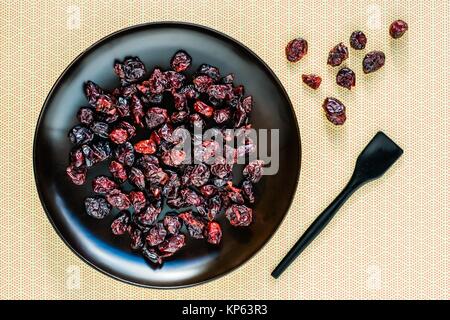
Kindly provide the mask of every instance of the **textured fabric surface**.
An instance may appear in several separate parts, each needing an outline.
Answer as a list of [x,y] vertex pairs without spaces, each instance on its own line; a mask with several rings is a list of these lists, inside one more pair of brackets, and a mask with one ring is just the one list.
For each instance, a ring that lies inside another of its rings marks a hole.
[[[449,212],[450,149],[449,140],[449,30],[450,6],[448,1],[199,1],[75,1],[27,1],[3,1],[0,5],[0,92],[0,179],[1,183],[0,264],[0,298],[206,299],[239,299],[262,298],[278,299],[337,298],[449,298]],[[259,55],[275,72],[290,95],[299,121],[303,148],[301,176],[296,196],[286,218],[276,234],[254,258],[231,274],[200,286],[176,290],[155,290],[139,288],[111,279],[85,264],[65,246],[51,226],[40,204],[34,183],[32,164],[32,148],[35,126],[43,101],[58,76],[75,57],[92,43],[118,29],[150,21],[185,21],[205,25],[221,31],[241,41]],[[342,188],[351,174],[356,156],[378,130],[382,130],[405,149],[404,155],[383,178],[365,186],[355,194],[323,232],[291,267],[276,281],[269,273],[304,230]],[[347,65],[357,72],[357,85],[351,92],[334,84],[336,69],[326,66],[327,52],[339,41],[348,42],[349,35],[356,29],[362,29],[368,37],[367,50],[379,49],[386,53],[386,66],[374,74],[364,75],[360,67],[364,52],[351,51]],[[326,121],[321,109],[322,100],[328,95],[336,96],[348,106],[348,120],[343,127],[335,128]],[[298,35],[309,41],[309,52],[299,63],[291,64],[285,60],[284,45]],[[392,41],[387,32],[390,22],[398,18],[406,20],[411,28],[403,38]],[[324,79],[321,88],[315,92],[301,84],[301,73],[318,72]]]

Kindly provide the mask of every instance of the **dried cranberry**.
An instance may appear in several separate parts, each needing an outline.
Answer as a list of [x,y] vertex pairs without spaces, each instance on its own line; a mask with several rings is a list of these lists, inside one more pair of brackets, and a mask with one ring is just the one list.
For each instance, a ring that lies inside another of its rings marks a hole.
[[116,109],[117,107],[117,113],[118,113],[120,117],[126,117],[130,115],[130,105],[127,99],[123,98],[124,97],[119,97],[117,100]]
[[[178,93],[182,94],[188,99],[196,99],[199,97],[199,93],[196,90],[194,84],[188,84],[190,85],[183,86],[183,87],[179,89]],[[205,91],[207,89],[206,87]]]
[[84,156],[82,150],[79,148],[75,149],[70,152],[70,164],[77,168],[84,166],[85,162]]
[[101,94],[97,100],[96,105],[96,111],[102,113],[109,115],[114,115],[117,111],[115,104],[115,100],[111,95],[105,94]]
[[205,103],[199,100],[198,100],[194,103],[194,107],[195,111],[205,116],[206,117],[210,117],[213,115],[214,109],[210,106],[209,106]]
[[206,75],[200,75],[193,79],[193,83],[195,87],[195,88],[198,92],[202,93],[206,92],[210,85],[211,86],[214,82],[214,80],[210,77]]
[[127,85],[127,84],[136,82],[143,78],[146,72],[145,66],[139,58],[135,57],[130,57],[132,58],[125,59],[123,63],[116,62],[114,66],[114,70],[117,75],[121,80],[122,85]]
[[313,74],[303,74],[302,77],[302,81],[311,88],[314,89],[318,89],[320,85],[322,80],[320,76]]
[[365,48],[367,41],[367,39],[365,35],[362,31],[355,31],[351,34],[350,39],[350,46],[356,50],[361,50]]
[[214,117],[213,115],[214,121],[218,124],[222,124],[226,122],[230,119],[231,115],[231,110],[227,108],[223,109],[219,109],[214,111]]
[[225,214],[228,220],[230,221],[231,225],[239,227],[251,225],[250,224],[252,221],[253,217],[253,213],[252,209],[247,207],[244,205],[239,205],[233,204],[226,210]]
[[85,160],[85,164],[87,168],[89,168],[93,166],[93,165],[97,163],[97,158],[94,153],[93,149],[88,145],[82,145],[81,148]]
[[251,162],[243,169],[243,175],[248,178],[247,179],[253,183],[258,183],[261,178],[263,174],[263,171],[264,161],[260,160],[255,160]]
[[134,150],[139,153],[144,154],[152,154],[156,152],[156,145],[153,139],[146,139],[148,140],[144,140],[137,142],[134,146]]
[[292,62],[296,62],[298,61],[307,54],[308,48],[308,44],[306,40],[302,38],[298,38],[291,40],[287,45],[285,49],[286,56],[289,61]]
[[173,166],[175,167],[180,165],[184,161],[186,157],[186,153],[184,151],[175,149],[171,149],[163,153],[161,157],[163,163],[169,166]]
[[199,165],[194,166],[192,171],[190,175],[191,184],[197,187],[201,187],[203,185],[208,181],[210,174],[210,172],[207,166],[203,164],[199,164]]
[[217,188],[213,185],[203,185],[199,190],[202,195],[208,198],[216,194],[217,192]]
[[129,198],[136,213],[140,212],[145,206],[146,206],[147,200],[143,192],[141,191],[131,191],[129,194]]
[[225,84],[233,84],[234,79],[235,77],[233,73],[231,73],[227,75],[223,77],[222,76],[221,82]]
[[195,217],[192,213],[191,211],[187,211],[179,215],[179,216],[183,221],[187,228],[191,237],[199,239],[204,238],[204,236],[205,222],[199,218]]
[[105,176],[97,176],[97,177],[93,179],[92,184],[93,191],[96,193],[105,194],[109,192],[118,187],[116,183],[107,177]]
[[339,70],[336,76],[336,82],[337,84],[350,90],[352,88],[351,87],[355,86],[356,78],[355,73],[350,69],[345,67]]
[[382,67],[385,63],[385,55],[383,52],[379,51],[372,51],[368,53],[364,56],[363,63],[363,70],[365,74],[370,73],[376,71]]
[[177,234],[179,235],[174,235],[160,244],[158,247],[159,252],[160,252],[163,257],[169,257],[178,252],[181,248],[185,246],[185,236],[182,234]]
[[217,81],[220,77],[220,73],[218,68],[210,65],[208,64],[202,64],[197,70],[199,74],[204,74],[210,77],[215,81]]
[[329,97],[324,100],[323,106],[322,106],[325,111],[327,119],[331,122],[336,125],[341,125],[346,121],[345,107],[342,102],[335,98]]
[[94,118],[94,113],[92,109],[87,107],[84,107],[80,108],[77,114],[77,118],[80,123],[88,126],[89,125],[93,122]]
[[111,141],[117,144],[122,144],[128,140],[128,134],[127,130],[121,128],[117,128],[115,129],[114,129],[110,132],[109,137]]
[[98,85],[91,81],[87,81],[85,85],[85,93],[89,103],[91,106],[95,107],[98,99],[104,92]]
[[157,107],[153,107],[148,110],[146,114],[145,119],[147,126],[149,129],[153,129],[167,122],[168,118],[167,110]]
[[207,225],[204,232],[205,237],[207,242],[216,245],[220,243],[222,236],[222,231],[220,226],[218,222],[213,221],[209,221]]
[[72,143],[78,145],[88,143],[93,140],[94,135],[93,135],[92,131],[88,129],[88,128],[82,125],[77,125],[71,129],[69,133],[69,138]]
[[405,21],[401,20],[396,20],[390,25],[389,32],[392,38],[397,39],[403,36],[403,35],[408,29],[408,25]]
[[120,163],[116,161],[111,161],[110,165],[109,166],[109,170],[113,177],[120,181],[122,183],[126,181],[127,179],[127,174],[125,169],[123,165]]
[[140,169],[133,167],[130,170],[130,172],[128,178],[130,182],[138,188],[140,189],[144,189],[145,187],[145,179],[144,175]]
[[73,165],[69,165],[66,169],[66,173],[67,175],[75,185],[82,185],[85,183],[86,179],[87,169],[83,167],[76,167]]
[[181,226],[181,220],[175,215],[169,215],[169,214],[164,217],[163,222],[165,228],[169,234],[174,235],[179,233]]
[[242,188],[241,186],[242,192],[243,194],[250,204],[255,202],[255,196],[252,183],[250,181],[246,180],[245,179],[242,183]]
[[167,234],[167,232],[164,227],[162,223],[158,223],[153,227],[151,228],[146,237],[146,241],[147,245],[152,246],[156,246],[164,241],[165,238]]
[[153,204],[149,204],[146,208],[136,215],[136,220],[141,224],[145,226],[149,226],[154,224],[156,221],[161,211],[161,208],[157,205]]
[[220,195],[216,195],[209,199],[208,206],[207,217],[210,221],[214,220],[217,215],[218,214],[219,214],[222,209],[222,198]]
[[198,206],[204,203],[204,199],[197,193],[193,190],[187,188],[181,190],[181,197],[186,204],[194,206]]
[[220,84],[216,85],[210,85],[207,90],[207,93],[209,96],[219,100],[227,99],[231,99],[233,96],[233,89],[231,85],[227,84]]
[[143,127],[142,120],[143,119],[145,115],[143,106],[141,101],[138,97],[134,95],[132,98],[130,109],[133,119],[135,124],[141,126],[139,127]]
[[155,94],[159,94],[163,92],[167,87],[168,86],[168,82],[164,74],[160,69],[156,68],[152,73],[149,79],[148,84],[151,93]]
[[89,197],[85,199],[85,205],[86,213],[90,216],[97,219],[102,219],[110,213],[111,209],[111,207],[103,197]]
[[108,123],[98,121],[94,121],[91,125],[90,128],[93,133],[98,136],[102,138],[108,138],[109,134],[109,127]]
[[170,62],[171,68],[177,72],[181,72],[184,71],[189,68],[190,64],[191,66],[192,59],[185,51],[181,50],[177,52],[176,52],[174,56],[172,58]]
[[330,50],[327,63],[332,66],[339,66],[343,61],[347,59],[349,54],[347,46],[341,42]]
[[180,112],[176,112],[172,113],[171,118],[170,118],[173,123],[181,123],[187,121],[188,117],[189,117],[189,113],[185,111],[178,111]]
[[175,92],[177,89],[181,88],[186,79],[186,78],[183,74],[173,71],[166,71],[165,73],[164,71],[165,80],[166,78],[167,82],[166,90],[169,91]]
[[138,250],[143,247],[144,243],[144,236],[142,232],[139,228],[132,228],[130,225],[129,232],[131,241],[130,246],[132,250]]
[[123,164],[128,166],[132,166],[134,162],[135,158],[134,150],[133,145],[130,144],[132,143],[126,142],[125,143],[118,146],[115,150],[115,156],[117,161]]
[[111,191],[106,195],[106,199],[110,205],[120,210],[124,210],[129,208],[131,205],[131,203],[127,195],[122,192],[122,191],[118,189],[115,189]]
[[129,226],[131,220],[131,216],[128,210],[122,210],[121,212],[120,210],[118,217],[112,222],[111,227],[112,233],[115,235],[124,235],[127,230]]

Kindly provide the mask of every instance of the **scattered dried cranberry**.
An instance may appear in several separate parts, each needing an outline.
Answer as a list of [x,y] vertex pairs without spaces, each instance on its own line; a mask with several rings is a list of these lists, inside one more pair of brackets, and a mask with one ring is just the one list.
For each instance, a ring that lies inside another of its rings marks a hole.
[[205,116],[206,117],[211,117],[213,114],[214,110],[215,109],[210,106],[209,106],[205,103],[199,100],[194,103],[194,110],[199,113]]
[[324,100],[323,106],[322,106],[326,114],[327,119],[331,122],[336,125],[341,125],[346,121],[345,107],[342,102],[335,98],[329,97]]
[[190,235],[194,238],[200,239],[204,237],[205,222],[199,218],[194,216],[192,212],[188,211],[181,214],[178,216],[182,219],[188,230]]
[[83,167],[78,168],[73,165],[69,165],[66,170],[67,175],[75,185],[82,185],[86,182],[87,169]]
[[123,210],[119,212],[119,216],[112,222],[111,227],[112,233],[116,235],[121,235],[125,234],[129,226],[131,220],[131,216],[128,210]]
[[92,182],[92,187],[94,192],[96,193],[105,194],[109,192],[118,187],[116,183],[107,177],[105,176],[99,176],[95,178],[94,178]]
[[125,143],[118,146],[115,150],[115,157],[117,161],[123,164],[128,166],[132,166],[134,162],[135,158],[134,150],[133,145],[130,144],[132,143],[126,142]]
[[145,194],[141,191],[131,191],[129,194],[129,198],[136,213],[140,212],[143,208],[145,208],[147,201]]
[[343,61],[347,59],[349,55],[347,46],[341,42],[330,50],[328,57],[327,63],[332,66],[339,66]]
[[164,227],[162,223],[158,223],[153,227],[151,228],[146,237],[146,242],[148,246],[156,246],[163,242],[164,241],[167,234],[167,232]]
[[177,234],[178,234],[181,227],[181,219],[174,215],[166,215],[163,220],[164,227],[165,227],[168,233],[172,235]]
[[121,80],[122,85],[125,86],[131,83],[136,82],[143,78],[146,72],[145,66],[139,58],[135,57],[130,57],[132,58],[125,59],[123,63],[116,62],[114,66],[114,70],[117,75]]
[[355,31],[351,34],[350,39],[350,44],[353,49],[357,50],[361,50],[365,48],[367,41],[367,39],[365,35],[362,31]]
[[146,139],[148,140],[143,140],[136,143],[134,146],[135,151],[142,154],[152,154],[156,152],[156,146],[155,142],[151,139]]
[[219,80],[220,76],[220,73],[218,68],[210,65],[208,64],[201,64],[197,71],[199,74],[203,74],[208,76],[214,80],[215,81]]
[[93,122],[94,118],[94,112],[91,108],[85,107],[81,107],[83,108],[80,108],[77,114],[77,118],[80,123],[88,126]]
[[143,256],[152,263],[157,265],[161,265],[163,262],[162,257],[158,254],[156,250],[152,248],[147,248],[149,247],[145,246],[142,251]]
[[85,199],[85,205],[86,213],[90,216],[97,219],[102,219],[110,213],[111,209],[111,207],[103,197],[89,197]]
[[138,250],[143,247],[144,243],[144,237],[143,233],[139,228],[135,227],[134,228],[130,226],[129,229],[129,233],[131,241],[130,246],[132,250]]
[[93,140],[94,135],[93,134],[91,130],[86,127],[82,125],[78,125],[74,127],[73,127],[69,133],[69,138],[72,143],[78,145],[88,143]]
[[255,160],[251,162],[243,169],[243,175],[248,178],[247,179],[253,183],[258,183],[261,178],[263,174],[263,171],[264,161],[260,160]]
[[159,252],[161,253],[162,257],[169,257],[176,253],[178,251],[183,247],[185,246],[185,236],[182,234],[178,234],[172,236],[168,239],[161,243],[158,247]]
[[382,67],[385,63],[385,55],[383,52],[379,51],[372,51],[368,53],[367,53],[364,58],[362,63],[363,65],[363,70],[365,74],[370,73],[376,71]]
[[345,67],[339,70],[336,76],[336,82],[337,84],[350,90],[352,88],[351,87],[355,86],[356,78],[355,73],[350,69]]
[[139,169],[135,167],[132,167],[129,174],[128,178],[131,183],[135,186],[140,189],[144,189],[145,187],[145,178],[143,172]]
[[314,89],[318,89],[320,85],[322,80],[320,76],[313,74],[303,74],[302,77],[302,81],[311,88]]
[[115,128],[117,129],[113,129],[109,135],[110,140],[115,143],[118,144],[122,144],[128,140],[128,134],[127,130],[120,128]]
[[161,209],[158,205],[152,204],[150,204],[143,210],[138,214],[136,216],[136,220],[141,224],[145,226],[149,226],[154,224],[156,221],[161,211]]
[[408,29],[408,25],[405,21],[401,20],[396,20],[390,25],[389,32],[392,38],[397,39],[403,36],[403,35]]
[[110,205],[120,210],[124,210],[129,208],[131,205],[131,203],[128,197],[128,196],[118,189],[115,189],[111,191],[106,195],[106,199]]
[[181,50],[177,52],[176,52],[174,56],[172,58],[170,62],[171,67],[174,71],[179,72],[185,71],[191,65],[192,59],[185,51]]
[[209,221],[204,231],[206,240],[209,243],[214,244],[216,245],[220,243],[222,236],[222,231],[220,226],[218,222],[213,221]]
[[307,41],[302,38],[297,38],[292,40],[287,44],[287,45],[285,49],[286,56],[289,61],[292,62],[296,62],[300,60],[303,56],[307,54],[308,49],[308,45]]
[[120,181],[122,183],[126,181],[128,179],[126,171],[123,165],[120,163],[116,161],[111,161],[109,166],[109,170],[113,177]]
[[231,225],[239,227],[251,225],[250,224],[252,221],[253,217],[253,213],[252,209],[245,206],[246,205],[241,205],[233,204],[227,209],[225,213],[228,220],[230,221]]

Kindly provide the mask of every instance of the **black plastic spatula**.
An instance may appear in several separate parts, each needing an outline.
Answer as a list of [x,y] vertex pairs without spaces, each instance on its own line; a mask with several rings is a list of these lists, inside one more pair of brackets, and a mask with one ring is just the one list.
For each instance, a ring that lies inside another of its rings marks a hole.
[[312,241],[323,229],[329,222],[344,203],[360,186],[383,175],[390,167],[402,154],[403,150],[387,136],[383,132],[378,132],[375,136],[369,143],[358,157],[352,177],[346,186],[336,198],[316,219],[305,232],[293,247],[278,265],[271,274],[274,278],[278,278],[281,274],[298,256]]

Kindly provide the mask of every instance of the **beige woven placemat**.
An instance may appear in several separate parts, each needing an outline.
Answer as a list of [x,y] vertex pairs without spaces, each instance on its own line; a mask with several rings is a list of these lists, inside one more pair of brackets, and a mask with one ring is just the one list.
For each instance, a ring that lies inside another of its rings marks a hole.
[[[154,1],[28,1],[3,1],[0,5],[0,107],[0,184],[0,298],[49,298],[216,299],[399,298],[449,298],[449,178],[449,119],[449,30],[450,6],[448,1],[204,1]],[[44,213],[35,190],[32,167],[32,147],[35,124],[43,102],[53,83],[68,64],[83,50],[100,38],[114,31],[138,23],[164,20],[193,22],[217,29],[243,42],[268,63],[282,81],[294,104],[301,131],[303,152],[301,177],[297,193],[287,217],[274,237],[252,260],[231,274],[210,283],[182,290],[153,290],[139,288],[116,281],[87,266],[66,247],[53,230]],[[352,171],[355,158],[376,131],[382,129],[406,150],[404,155],[383,178],[364,187],[348,202],[321,235],[278,281],[270,277],[270,271],[307,226],[342,188]],[[363,52],[352,51],[347,64],[357,72],[357,87],[350,92],[334,85],[335,69],[326,66],[327,50],[340,41],[346,41],[354,29],[363,29],[369,38],[367,50],[380,49],[387,54],[386,66],[375,74],[363,75],[360,65]],[[334,128],[325,120],[321,110],[322,101],[326,95],[333,95],[345,102],[348,108],[348,120],[344,127]],[[288,64],[284,56],[284,46],[292,37],[304,36],[310,43],[309,54],[298,64]],[[390,39],[387,32],[388,23],[400,17],[409,23],[410,29],[405,37],[396,41]],[[324,77],[323,85],[316,93],[301,84],[301,73],[317,72]]]

